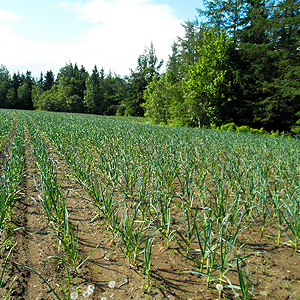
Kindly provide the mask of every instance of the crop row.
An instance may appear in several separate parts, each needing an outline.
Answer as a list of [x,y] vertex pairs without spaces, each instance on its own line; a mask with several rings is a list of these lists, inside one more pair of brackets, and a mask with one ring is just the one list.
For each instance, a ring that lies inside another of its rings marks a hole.
[[[1,125],[1,138],[3,136],[0,165],[0,248],[1,254],[4,258],[0,279],[0,288],[3,285],[5,272],[7,266],[8,260],[15,245],[10,245],[10,237],[17,228],[12,227],[12,223],[15,223],[13,210],[19,195],[21,181],[23,180],[24,174],[24,144],[23,138],[24,130],[22,122],[14,122],[16,115],[7,111],[3,115],[4,119]],[[4,298],[7,299],[10,293],[16,278],[14,278]],[[9,136],[9,142],[8,139],[8,134]]]
[[[31,115],[35,123],[56,147],[74,172],[74,175],[91,196],[94,205],[101,217],[105,217],[113,239],[118,241],[129,264],[136,268],[141,261],[150,286],[151,246],[158,235],[164,237],[167,248],[173,240],[177,242],[181,249],[180,253],[194,266],[190,271],[205,276],[208,282],[213,280],[230,287],[237,296],[247,298],[250,294],[248,288],[250,280],[247,275],[246,256],[241,256],[238,244],[240,232],[251,224],[260,228],[262,236],[266,230],[277,236],[278,244],[282,242],[292,245],[297,252],[300,237],[299,170],[299,142],[295,140],[207,130],[180,128],[171,128],[148,125],[141,125],[106,117],[91,117],[87,119],[80,115],[60,115],[39,113]],[[235,269],[238,277],[230,278],[228,271]],[[231,280],[238,280],[234,285]]]
[[[188,272],[204,276],[208,284],[217,282],[220,299],[223,287],[229,288],[237,298],[250,299],[253,292],[247,264],[248,254],[244,254],[240,236],[245,228],[255,226],[259,228],[262,236],[267,232],[277,238],[277,243],[291,246],[298,252],[300,235],[300,172],[299,141],[280,137],[259,136],[233,132],[198,129],[143,125],[107,117],[31,112],[22,112],[17,114],[19,120],[15,136],[11,153],[20,153],[20,159],[22,163],[22,151],[23,117],[27,127],[40,175],[35,181],[39,196],[36,200],[47,218],[52,232],[64,250],[61,258],[55,258],[64,264],[68,281],[68,287],[61,286],[63,298],[70,299],[72,289],[69,269],[76,272],[88,258],[81,260],[77,254],[78,236],[78,227],[69,223],[70,213],[66,207],[67,194],[63,194],[57,175],[55,163],[48,152],[50,142],[72,170],[72,175],[90,195],[90,200],[100,218],[104,218],[112,240],[119,245],[131,268],[142,269],[147,279],[147,286],[151,289],[152,260],[152,248],[158,237],[162,238],[167,249],[173,242],[179,247],[178,253],[192,265]],[[2,164],[1,180],[17,186],[21,178],[4,177],[9,173]],[[10,206],[2,200],[5,213]],[[11,163],[7,153],[6,160]]]

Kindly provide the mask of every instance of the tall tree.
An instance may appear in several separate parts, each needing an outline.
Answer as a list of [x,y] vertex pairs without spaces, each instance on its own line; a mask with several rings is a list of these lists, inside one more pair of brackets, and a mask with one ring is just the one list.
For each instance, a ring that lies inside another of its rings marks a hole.
[[107,115],[116,115],[122,101],[126,96],[126,87],[125,80],[117,75],[116,74],[112,75],[110,72],[105,78],[103,81],[104,99],[105,109],[104,114]]
[[244,26],[247,21],[245,19],[247,15],[247,10],[248,8],[247,1],[243,0],[226,0],[228,1],[220,0],[204,0],[204,5],[205,9],[197,9],[199,14],[202,19],[205,18],[205,22],[206,26],[210,26],[223,30],[231,37],[233,42],[236,43],[239,41],[239,36]]
[[82,112],[83,110],[83,106],[82,99],[78,94],[77,83],[75,77],[73,77],[61,76],[57,85],[56,93],[57,109],[59,111],[72,112],[76,113],[77,112]]
[[233,98],[230,115],[234,117],[236,123],[250,125],[256,127],[264,126],[268,130],[274,129],[287,130],[295,120],[295,115],[299,109],[299,45],[300,21],[299,0],[281,0],[274,2],[270,0],[238,0],[234,1],[216,0],[205,0],[205,10],[199,10],[200,16],[205,18],[205,25],[214,25],[226,31],[233,39],[233,43],[228,52],[230,63],[230,69],[227,74],[231,79],[231,93]]
[[[185,30],[185,34],[182,38],[178,37],[179,53],[181,63],[183,68],[183,73],[187,72],[189,66],[194,64],[198,60],[199,56],[197,48],[202,45],[203,34],[205,31],[205,27],[200,22],[196,20],[192,22],[188,21],[182,24]],[[171,61],[171,56],[169,60]]]
[[[103,97],[103,91],[101,90],[100,83],[100,75],[96,65],[95,65],[91,75],[86,79],[86,89],[84,93],[84,105],[88,113],[97,114],[101,113],[102,112],[101,105],[102,107]],[[102,81],[105,78],[101,78]]]
[[199,59],[197,63],[190,66],[187,79],[185,83],[186,87],[186,103],[187,109],[192,119],[200,126],[200,124],[219,123],[222,121],[222,108],[230,99],[228,96],[228,91],[231,83],[226,80],[226,73],[228,62],[227,51],[229,44],[228,38],[224,32],[217,29],[210,28],[204,34],[202,47],[198,47]]
[[55,78],[54,74],[52,70],[48,71],[47,71],[44,79],[42,85],[43,90],[46,91],[51,89],[55,82]]
[[159,80],[154,76],[151,83],[147,86],[144,93],[145,103],[142,105],[145,110],[145,116],[150,118],[154,123],[161,124],[186,124],[186,122],[182,122],[186,115],[183,106],[183,90],[181,81],[174,81],[173,75],[172,71],[168,70],[165,74],[163,74]]
[[57,99],[61,106],[61,110],[71,112],[84,112],[83,98],[84,100],[85,82],[88,74],[83,66],[79,69],[76,63],[73,67],[73,63],[70,63],[61,68],[57,76],[56,82],[57,86],[58,99]]
[[2,65],[0,67],[0,108],[6,108],[7,106],[7,94],[10,87],[10,84],[11,78],[6,66]]
[[143,116],[144,114],[144,110],[141,105],[144,101],[143,93],[146,87],[152,80],[153,76],[159,76],[159,71],[163,64],[163,60],[159,62],[154,49],[152,41],[151,45],[144,50],[143,54],[140,55],[137,62],[138,64],[135,71],[131,70],[131,75],[127,79],[127,97],[122,101],[122,105],[124,108],[124,115]]
[[272,39],[275,45],[275,50],[284,50],[289,51],[292,55],[296,55],[299,51],[300,41],[299,34],[300,36],[300,2],[297,0],[284,0],[278,2],[274,8],[271,21],[272,27]]
[[18,97],[18,101],[20,104],[19,108],[24,109],[30,110],[33,109],[32,99],[31,94],[32,89],[31,88],[27,82],[26,81],[23,85],[18,88],[17,93]]
[[15,108],[19,109],[22,108],[21,104],[19,101],[18,94],[18,90],[24,81],[24,74],[22,77],[19,72],[13,74],[12,79],[10,85],[10,89],[8,90],[7,97],[7,107],[10,108]]

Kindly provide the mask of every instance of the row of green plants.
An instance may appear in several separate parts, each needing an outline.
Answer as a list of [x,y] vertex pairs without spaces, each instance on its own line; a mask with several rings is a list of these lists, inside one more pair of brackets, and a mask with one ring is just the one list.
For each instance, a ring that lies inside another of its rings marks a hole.
[[57,167],[56,163],[49,153],[48,146],[43,136],[30,117],[25,116],[27,127],[30,137],[31,144],[33,148],[33,153],[35,157],[39,175],[34,179],[36,188],[38,192],[38,199],[34,199],[48,220],[49,234],[53,234],[57,238],[58,256],[50,256],[44,263],[43,268],[52,259],[64,268],[67,281],[67,286],[64,286],[63,280],[53,264],[51,266],[58,279],[61,293],[57,293],[54,288],[50,286],[46,278],[41,275],[40,270],[35,270],[27,266],[23,266],[38,275],[50,289],[58,299],[68,300],[72,299],[72,290],[77,289],[73,285],[72,281],[71,270],[76,276],[81,267],[90,257],[94,251],[86,259],[81,259],[78,252],[79,230],[79,224],[71,224],[70,219],[70,215],[72,212],[72,208],[68,209],[67,204],[68,192],[64,193],[62,187],[65,178],[58,178]]
[[[1,125],[2,133],[5,141],[1,140],[3,148],[0,153],[1,154],[0,165],[0,254],[3,259],[2,267],[0,278],[0,290],[5,285],[5,272],[12,252],[16,244],[12,241],[12,236],[15,231],[22,228],[17,228],[16,224],[18,224],[17,220],[14,215],[14,208],[17,200],[20,196],[20,186],[24,176],[24,142],[23,138],[24,132],[23,122],[18,122],[15,118],[15,114],[5,111],[4,116],[4,121]],[[5,292],[4,299],[8,299],[13,287],[15,281],[17,277],[14,277],[9,286],[7,292]],[[7,136],[9,132],[10,143],[7,140]]]
[[1,141],[9,131],[11,129],[12,125],[12,123],[16,115],[15,113],[9,110],[0,109],[1,116],[0,131],[0,135]]
[[17,115],[13,112],[9,110],[0,109],[1,120],[0,127],[0,151],[4,150],[1,148],[7,143],[15,128],[15,126],[18,121],[17,119]]
[[[246,256],[240,256],[239,235],[246,226],[257,226],[263,235],[267,232],[277,237],[277,242],[292,245],[298,252],[299,236],[299,144],[297,140],[280,137],[253,135],[231,131],[217,131],[205,129],[175,128],[142,124],[137,124],[108,117],[43,113],[34,112],[29,115],[61,154],[72,169],[74,175],[91,196],[92,201],[100,216],[105,218],[113,239],[118,242],[130,265],[136,267],[141,265],[150,285],[151,273],[151,248],[157,235],[163,236],[166,248],[176,241],[180,245],[181,253],[193,267],[190,271],[207,277],[208,282],[213,280],[226,285],[244,299],[250,298],[250,279],[247,275]],[[235,270],[238,276],[232,278],[238,282],[232,285],[228,270]]]
[[[25,172],[24,166],[25,162],[24,144],[26,141],[24,138],[24,121],[26,130],[29,133],[30,141],[39,171],[37,177],[32,178],[35,182],[36,188],[38,192],[38,198],[34,199],[44,213],[48,220],[48,233],[52,234],[56,237],[58,242],[59,256],[56,257],[52,256],[47,258],[42,268],[43,269],[50,260],[54,260],[64,268],[66,274],[62,276],[67,278],[67,286],[64,285],[64,281],[54,264],[50,264],[57,277],[61,291],[59,294],[41,274],[43,270],[36,270],[21,263],[16,263],[28,269],[39,276],[54,294],[56,298],[65,300],[74,299],[74,295],[78,296],[78,292],[70,292],[75,289],[72,284],[72,279],[70,274],[72,270],[77,274],[79,269],[90,257],[90,255],[85,259],[81,259],[78,253],[78,237],[79,233],[78,224],[74,225],[70,224],[69,219],[70,212],[68,210],[66,204],[67,194],[63,194],[61,186],[64,179],[59,180],[57,177],[57,171],[55,162],[48,153],[47,146],[37,127],[28,116],[24,115],[22,112],[17,115],[13,112],[5,111],[3,114],[5,122],[11,121],[10,127],[7,126],[3,150],[1,153],[0,172],[0,248],[3,264],[0,276],[0,288],[7,286],[7,280],[10,281],[8,290],[4,293],[4,300],[8,299],[14,286],[17,276],[11,280],[5,278],[5,271],[10,261],[10,257],[17,242],[13,243],[14,237],[13,233],[17,230],[25,228],[17,228],[18,221],[15,217],[15,204],[17,200],[21,196],[22,182]],[[82,293],[87,297],[93,293],[94,286],[90,285],[87,290]],[[6,142],[8,134],[10,142]]]

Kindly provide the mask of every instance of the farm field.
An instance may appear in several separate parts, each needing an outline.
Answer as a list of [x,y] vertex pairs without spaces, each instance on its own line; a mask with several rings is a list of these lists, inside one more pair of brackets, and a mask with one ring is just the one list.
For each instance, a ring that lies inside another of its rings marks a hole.
[[0,255],[0,298],[5,299],[45,299],[235,299],[300,299],[300,141],[292,138],[276,137],[207,129],[170,127],[141,124],[114,117],[29,111],[0,110]]

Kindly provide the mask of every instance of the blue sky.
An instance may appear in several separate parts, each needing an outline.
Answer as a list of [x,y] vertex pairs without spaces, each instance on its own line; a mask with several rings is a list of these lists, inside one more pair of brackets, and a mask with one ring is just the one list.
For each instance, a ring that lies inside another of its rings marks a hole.
[[100,68],[104,67],[106,73],[110,70],[120,75],[129,74],[129,68],[134,69],[139,55],[152,41],[159,59],[167,60],[170,53],[173,40],[183,34],[182,22],[188,20],[194,20],[197,15],[196,9],[201,7],[203,1],[168,0],[35,0],[1,0],[0,5],[0,64],[6,65],[10,72],[31,70],[35,78],[39,76],[40,70],[44,73],[51,69],[55,73],[68,62],[76,63],[85,66],[89,73],[95,64]]

